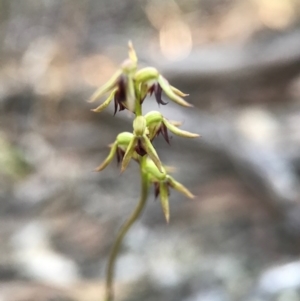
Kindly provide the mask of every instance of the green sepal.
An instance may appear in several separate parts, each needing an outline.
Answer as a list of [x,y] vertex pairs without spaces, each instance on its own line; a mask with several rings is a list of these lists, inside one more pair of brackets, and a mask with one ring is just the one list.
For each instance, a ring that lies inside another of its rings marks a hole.
[[161,113],[157,111],[152,111],[148,112],[145,116],[147,124],[147,126],[152,125],[150,124],[161,122],[163,119],[163,117]]
[[112,146],[108,156],[107,157],[107,158],[94,170],[98,172],[103,170],[104,169],[110,164],[113,159],[114,155],[115,156],[118,146],[117,142],[114,142]]
[[162,114],[160,112],[156,111],[150,111],[152,112],[148,112],[145,116],[146,120],[146,122],[149,132],[149,139],[152,140],[155,136],[161,125],[163,118]]
[[153,67],[147,67],[142,69],[141,69],[135,73],[134,77],[135,81],[140,82],[146,82],[150,80],[154,80],[158,78],[159,74],[159,72]]
[[169,223],[170,215],[169,203],[168,188],[166,183],[164,182],[160,182],[159,185],[159,187],[160,201],[163,212],[167,223]]
[[150,140],[153,140],[155,137],[158,131],[161,126],[161,123],[156,123],[158,124],[153,124],[147,127],[148,129],[148,136]]
[[158,78],[158,82],[160,85],[162,89],[168,97],[176,103],[182,106],[188,107],[192,107],[193,105],[187,102],[174,92],[171,87],[167,80],[162,76],[160,75]]
[[185,93],[184,93],[175,87],[170,85],[171,90],[177,95],[181,97],[185,97],[190,95]]
[[119,146],[123,146],[124,147],[125,145],[126,149],[132,139],[134,135],[132,133],[128,132],[123,132],[119,134],[118,135],[116,139],[117,142]]
[[104,94],[108,92],[116,86],[118,79],[121,75],[122,74],[122,70],[117,70],[119,71],[115,72],[108,82],[104,84],[104,85],[97,89],[88,101],[89,102],[93,102],[104,95]]
[[[124,151],[126,153],[128,147],[131,141],[133,140],[134,136],[132,133],[128,132],[122,132],[117,136],[116,140],[118,144],[118,147]],[[140,156],[134,151],[132,155],[132,158],[137,161],[139,160]]]
[[129,75],[127,74],[134,73],[136,70],[137,66],[136,62],[132,61],[129,57],[128,59],[125,59],[121,65],[121,68],[124,74]]
[[139,136],[143,136],[146,130],[146,120],[144,116],[138,116],[134,119],[133,124],[134,135]]
[[199,135],[194,133],[191,133],[187,131],[182,130],[177,127],[171,123],[166,119],[164,118],[163,122],[168,129],[173,133],[181,137],[190,138],[194,138],[199,137]]
[[111,102],[114,96],[116,91],[117,91],[117,88],[113,89],[113,90],[109,96],[101,105],[96,108],[91,110],[91,111],[99,113],[100,112],[104,110]]
[[128,52],[129,57],[131,60],[132,61],[135,63],[139,62],[138,61],[138,60],[135,50],[131,41],[129,41],[128,44],[129,51]]
[[181,126],[183,123],[182,121],[168,120],[168,122],[177,127]]
[[180,183],[176,181],[173,177],[169,176],[167,176],[169,185],[176,190],[180,192],[189,198],[191,198],[191,199],[195,197],[187,188]]
[[154,162],[148,157],[147,160],[145,160],[143,164],[144,164],[143,168],[145,171],[146,172],[151,175],[152,178],[157,181],[161,181],[165,180],[167,175],[164,167],[162,167],[162,172],[160,172]]
[[141,83],[140,86],[140,92],[141,100],[144,100],[146,97],[148,93],[148,85],[145,83]]
[[141,139],[142,145],[146,151],[148,155],[152,160],[157,167],[160,172],[163,172],[162,167],[162,165],[157,153],[151,142],[147,136],[143,136]]
[[126,93],[126,100],[125,102],[128,109],[129,110],[132,112],[134,112],[135,108],[135,97],[136,99],[134,85],[133,79],[131,74],[128,74],[127,76]]
[[133,136],[133,137],[130,142],[125,153],[122,161],[121,172],[122,173],[127,167],[130,161],[133,156],[138,139],[138,137]]

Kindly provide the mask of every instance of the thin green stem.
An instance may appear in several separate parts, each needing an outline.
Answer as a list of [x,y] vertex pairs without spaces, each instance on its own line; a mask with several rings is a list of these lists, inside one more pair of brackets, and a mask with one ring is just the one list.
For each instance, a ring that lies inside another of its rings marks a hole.
[[148,192],[148,180],[147,175],[143,174],[142,169],[142,163],[141,166],[141,194],[140,199],[136,207],[133,212],[129,218],[124,224],[120,230],[115,241],[110,254],[106,275],[106,296],[105,301],[113,301],[114,297],[113,288],[114,275],[115,265],[116,259],[120,250],[121,245],[125,236],[131,227],[137,220],[142,212],[145,206],[147,200]]

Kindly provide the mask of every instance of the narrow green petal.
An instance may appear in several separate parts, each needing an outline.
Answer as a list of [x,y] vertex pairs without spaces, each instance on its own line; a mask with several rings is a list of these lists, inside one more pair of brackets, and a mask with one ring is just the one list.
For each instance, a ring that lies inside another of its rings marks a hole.
[[98,172],[101,171],[107,167],[113,159],[114,156],[117,150],[118,145],[116,141],[112,146],[108,156],[107,157],[107,158],[94,170]]
[[177,127],[181,126],[181,125],[184,123],[180,121],[168,120],[168,122]]
[[184,93],[175,87],[174,87],[170,85],[171,90],[177,95],[181,97],[185,97],[190,95],[185,93]]
[[168,181],[171,187],[180,192],[189,198],[191,198],[191,199],[195,197],[187,188],[180,183],[176,181],[173,177],[169,176],[168,177]]
[[176,167],[172,166],[168,166],[164,165],[164,166],[166,173],[174,173],[178,171],[179,169]]
[[144,147],[148,155],[152,160],[157,167],[160,172],[163,172],[163,168],[161,162],[155,149],[150,141],[148,137],[144,136],[141,139],[143,147]]
[[94,92],[94,93],[88,101],[89,102],[93,102],[97,100],[97,99],[101,97],[106,93],[108,92],[116,86],[117,81],[119,77],[122,73],[121,69],[120,71],[119,69],[110,79],[108,82]]
[[99,106],[96,108],[91,110],[91,111],[96,112],[98,113],[102,111],[109,105],[112,100],[114,96],[116,91],[117,91],[117,88],[115,88],[111,93],[107,99]]
[[168,120],[164,118],[164,123],[169,130],[176,135],[181,136],[179,137],[194,138],[199,137],[199,135],[194,133],[191,133],[187,131],[182,130],[177,127],[169,122]]
[[121,168],[121,173],[126,169],[130,161],[133,156],[135,149],[135,147],[137,143],[138,138],[137,137],[133,137],[130,142],[124,155]]
[[129,57],[133,62],[137,63],[138,60],[135,50],[131,41],[129,41],[128,44],[129,51],[128,53]]
[[192,107],[193,105],[187,102],[179,96],[174,92],[166,79],[160,75],[158,78],[158,82],[160,85],[162,89],[169,98],[178,104],[182,106],[188,107]]
[[169,203],[168,190],[167,184],[164,182],[160,182],[159,186],[160,192],[160,200],[162,208],[165,218],[167,222],[168,223],[169,223],[170,215]]

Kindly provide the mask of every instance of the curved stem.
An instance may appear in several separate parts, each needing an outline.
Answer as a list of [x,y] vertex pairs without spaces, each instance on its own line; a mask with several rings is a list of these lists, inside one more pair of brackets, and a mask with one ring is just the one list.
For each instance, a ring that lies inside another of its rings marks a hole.
[[124,224],[120,230],[111,251],[109,259],[108,264],[106,275],[106,296],[105,301],[112,301],[114,298],[113,289],[114,271],[116,259],[120,249],[123,239],[131,227],[137,220],[143,210],[145,206],[148,194],[148,180],[146,175],[142,171],[142,165],[141,167],[141,194],[140,199],[136,207],[133,212],[129,218]]

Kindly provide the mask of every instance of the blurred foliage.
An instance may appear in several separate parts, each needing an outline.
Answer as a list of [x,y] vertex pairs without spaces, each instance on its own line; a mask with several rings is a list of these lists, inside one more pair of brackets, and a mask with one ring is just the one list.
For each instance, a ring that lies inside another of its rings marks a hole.
[[18,179],[23,177],[27,175],[30,171],[30,166],[26,160],[25,159],[20,150],[9,143],[3,134],[0,133],[0,174],[8,176],[12,178],[13,179]]

